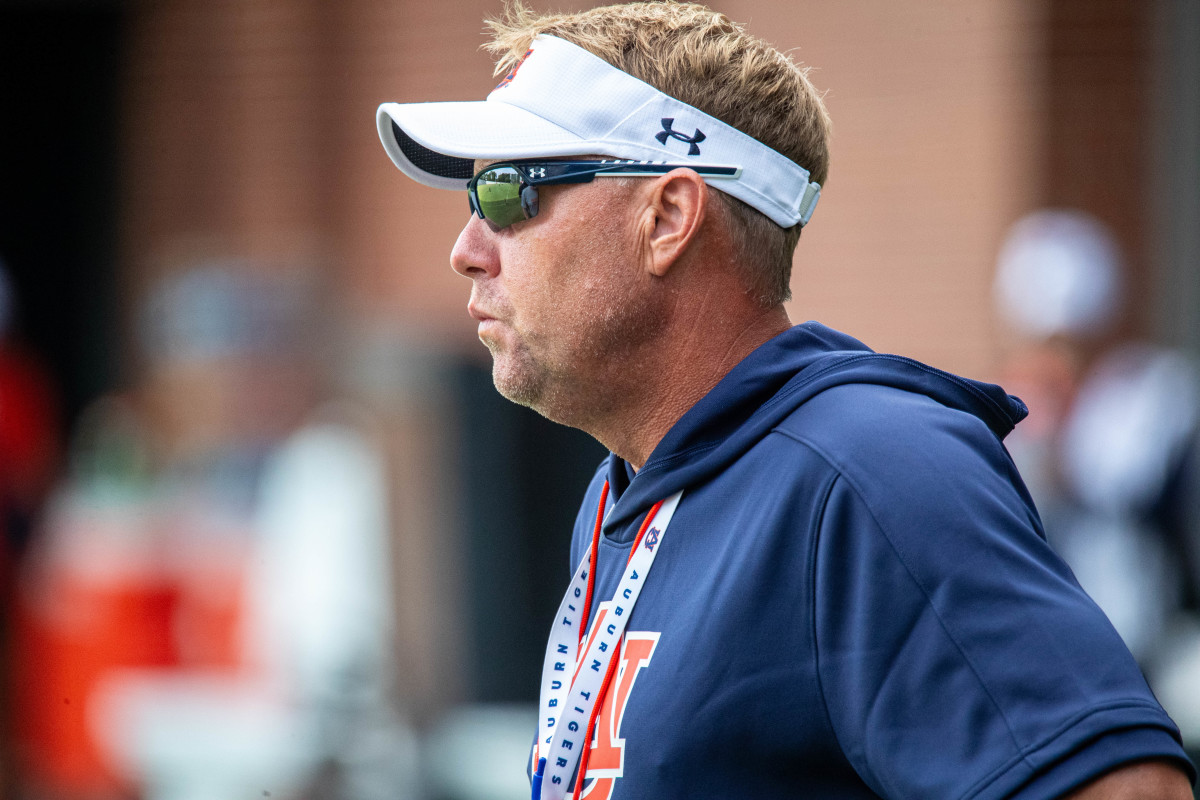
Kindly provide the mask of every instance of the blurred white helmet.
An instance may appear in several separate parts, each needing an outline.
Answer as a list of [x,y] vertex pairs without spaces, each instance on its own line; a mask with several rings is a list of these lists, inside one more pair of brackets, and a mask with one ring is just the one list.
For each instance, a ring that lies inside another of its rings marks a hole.
[[1027,215],[1012,226],[1000,251],[994,285],[994,297],[999,314],[1021,334],[1038,339],[1059,335],[1075,338],[1093,337],[1105,332],[1116,321],[1123,299],[1123,268],[1120,251],[1112,234],[1102,223],[1085,213],[1071,210],[1043,210]]

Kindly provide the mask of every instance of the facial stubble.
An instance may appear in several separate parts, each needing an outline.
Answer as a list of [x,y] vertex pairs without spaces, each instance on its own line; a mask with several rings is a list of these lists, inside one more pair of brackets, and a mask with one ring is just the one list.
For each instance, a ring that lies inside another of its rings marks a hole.
[[591,432],[597,420],[610,417],[631,402],[641,368],[668,319],[661,287],[650,285],[630,285],[613,276],[606,280],[597,280],[587,287],[587,294],[595,299],[570,320],[571,329],[514,334],[507,348],[496,340],[485,341],[493,357],[493,382],[499,392],[509,400],[532,409],[554,421]]

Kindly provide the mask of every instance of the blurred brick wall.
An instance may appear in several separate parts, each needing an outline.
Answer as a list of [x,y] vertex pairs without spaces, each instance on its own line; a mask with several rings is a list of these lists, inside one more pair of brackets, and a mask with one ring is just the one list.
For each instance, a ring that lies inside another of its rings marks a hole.
[[291,0],[284,2],[194,2],[173,0],[142,4],[134,16],[128,52],[127,119],[124,156],[127,192],[124,217],[124,260],[139,284],[197,254],[214,251],[275,260],[321,245],[331,165],[324,112],[331,89],[328,80],[333,56],[319,3]]
[[1040,189],[1038,119],[1044,95],[1039,60],[1043,47],[1043,20],[1037,3],[1009,0],[963,3],[946,0],[900,3],[883,0],[857,0],[851,3],[729,4],[731,14],[750,20],[752,28],[814,67],[811,78],[824,91],[834,125],[831,175],[812,226],[800,239],[793,282],[793,319],[816,318],[854,334],[876,349],[914,356],[946,369],[983,377],[999,357],[989,298],[994,256],[1007,225],[1035,202]]
[[1152,104],[1153,26],[1155,3],[1124,0],[1051,0],[1047,19],[1048,41],[1046,64],[1048,100],[1043,126],[1044,150],[1042,200],[1050,206],[1083,208],[1108,225],[1124,250],[1127,270],[1130,313],[1122,332],[1145,335],[1153,332],[1153,268],[1148,240],[1153,192],[1162,191],[1153,172]]
[[339,3],[310,0],[167,0],[139,5],[129,46],[125,168],[128,190],[124,210],[124,260],[134,297],[158,274],[205,253],[234,254],[270,263],[316,261],[331,268],[350,303],[364,315],[393,320],[409,329],[458,329],[464,341],[473,339],[473,326],[453,324],[466,319],[463,287],[448,268],[448,252],[465,214],[465,198],[428,190],[401,179],[380,146],[373,123],[375,107],[384,100],[469,99],[483,96],[493,86],[488,58],[478,51],[482,17],[498,5],[492,2],[416,3],[351,0]]

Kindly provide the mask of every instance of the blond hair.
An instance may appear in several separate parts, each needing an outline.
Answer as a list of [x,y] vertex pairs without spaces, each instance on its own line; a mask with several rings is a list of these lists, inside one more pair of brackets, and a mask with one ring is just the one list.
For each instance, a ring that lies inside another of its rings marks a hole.
[[[744,132],[809,170],[812,181],[824,184],[828,174],[830,120],[820,97],[803,70],[790,58],[719,13],[695,3],[653,2],[606,6],[575,13],[539,15],[517,0],[509,1],[502,16],[486,21],[494,39],[484,47],[497,58],[496,75],[508,72],[527,51],[535,35],[548,34],[574,43],[638,79]],[[720,191],[727,228],[740,254],[748,290],[763,306],[771,307],[788,299],[792,256],[800,234],[800,225],[785,230],[752,207]]]

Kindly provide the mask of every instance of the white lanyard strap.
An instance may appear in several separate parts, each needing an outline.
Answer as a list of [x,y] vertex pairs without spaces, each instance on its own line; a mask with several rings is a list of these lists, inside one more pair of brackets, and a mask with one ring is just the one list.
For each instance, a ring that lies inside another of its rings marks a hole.
[[578,658],[579,629],[587,623],[582,617],[587,584],[590,549],[585,553],[560,606],[548,642],[542,673],[539,728],[534,767],[535,773],[538,769],[536,754],[546,754],[545,774],[535,781],[535,793],[540,782],[540,800],[562,800],[583,749],[591,744],[584,741],[592,708],[600,699],[598,695],[610,660],[616,656],[619,642],[682,494],[681,490],[664,501],[630,559],[612,600],[611,613],[602,615],[598,609],[594,618],[604,625],[593,625],[582,658]]

